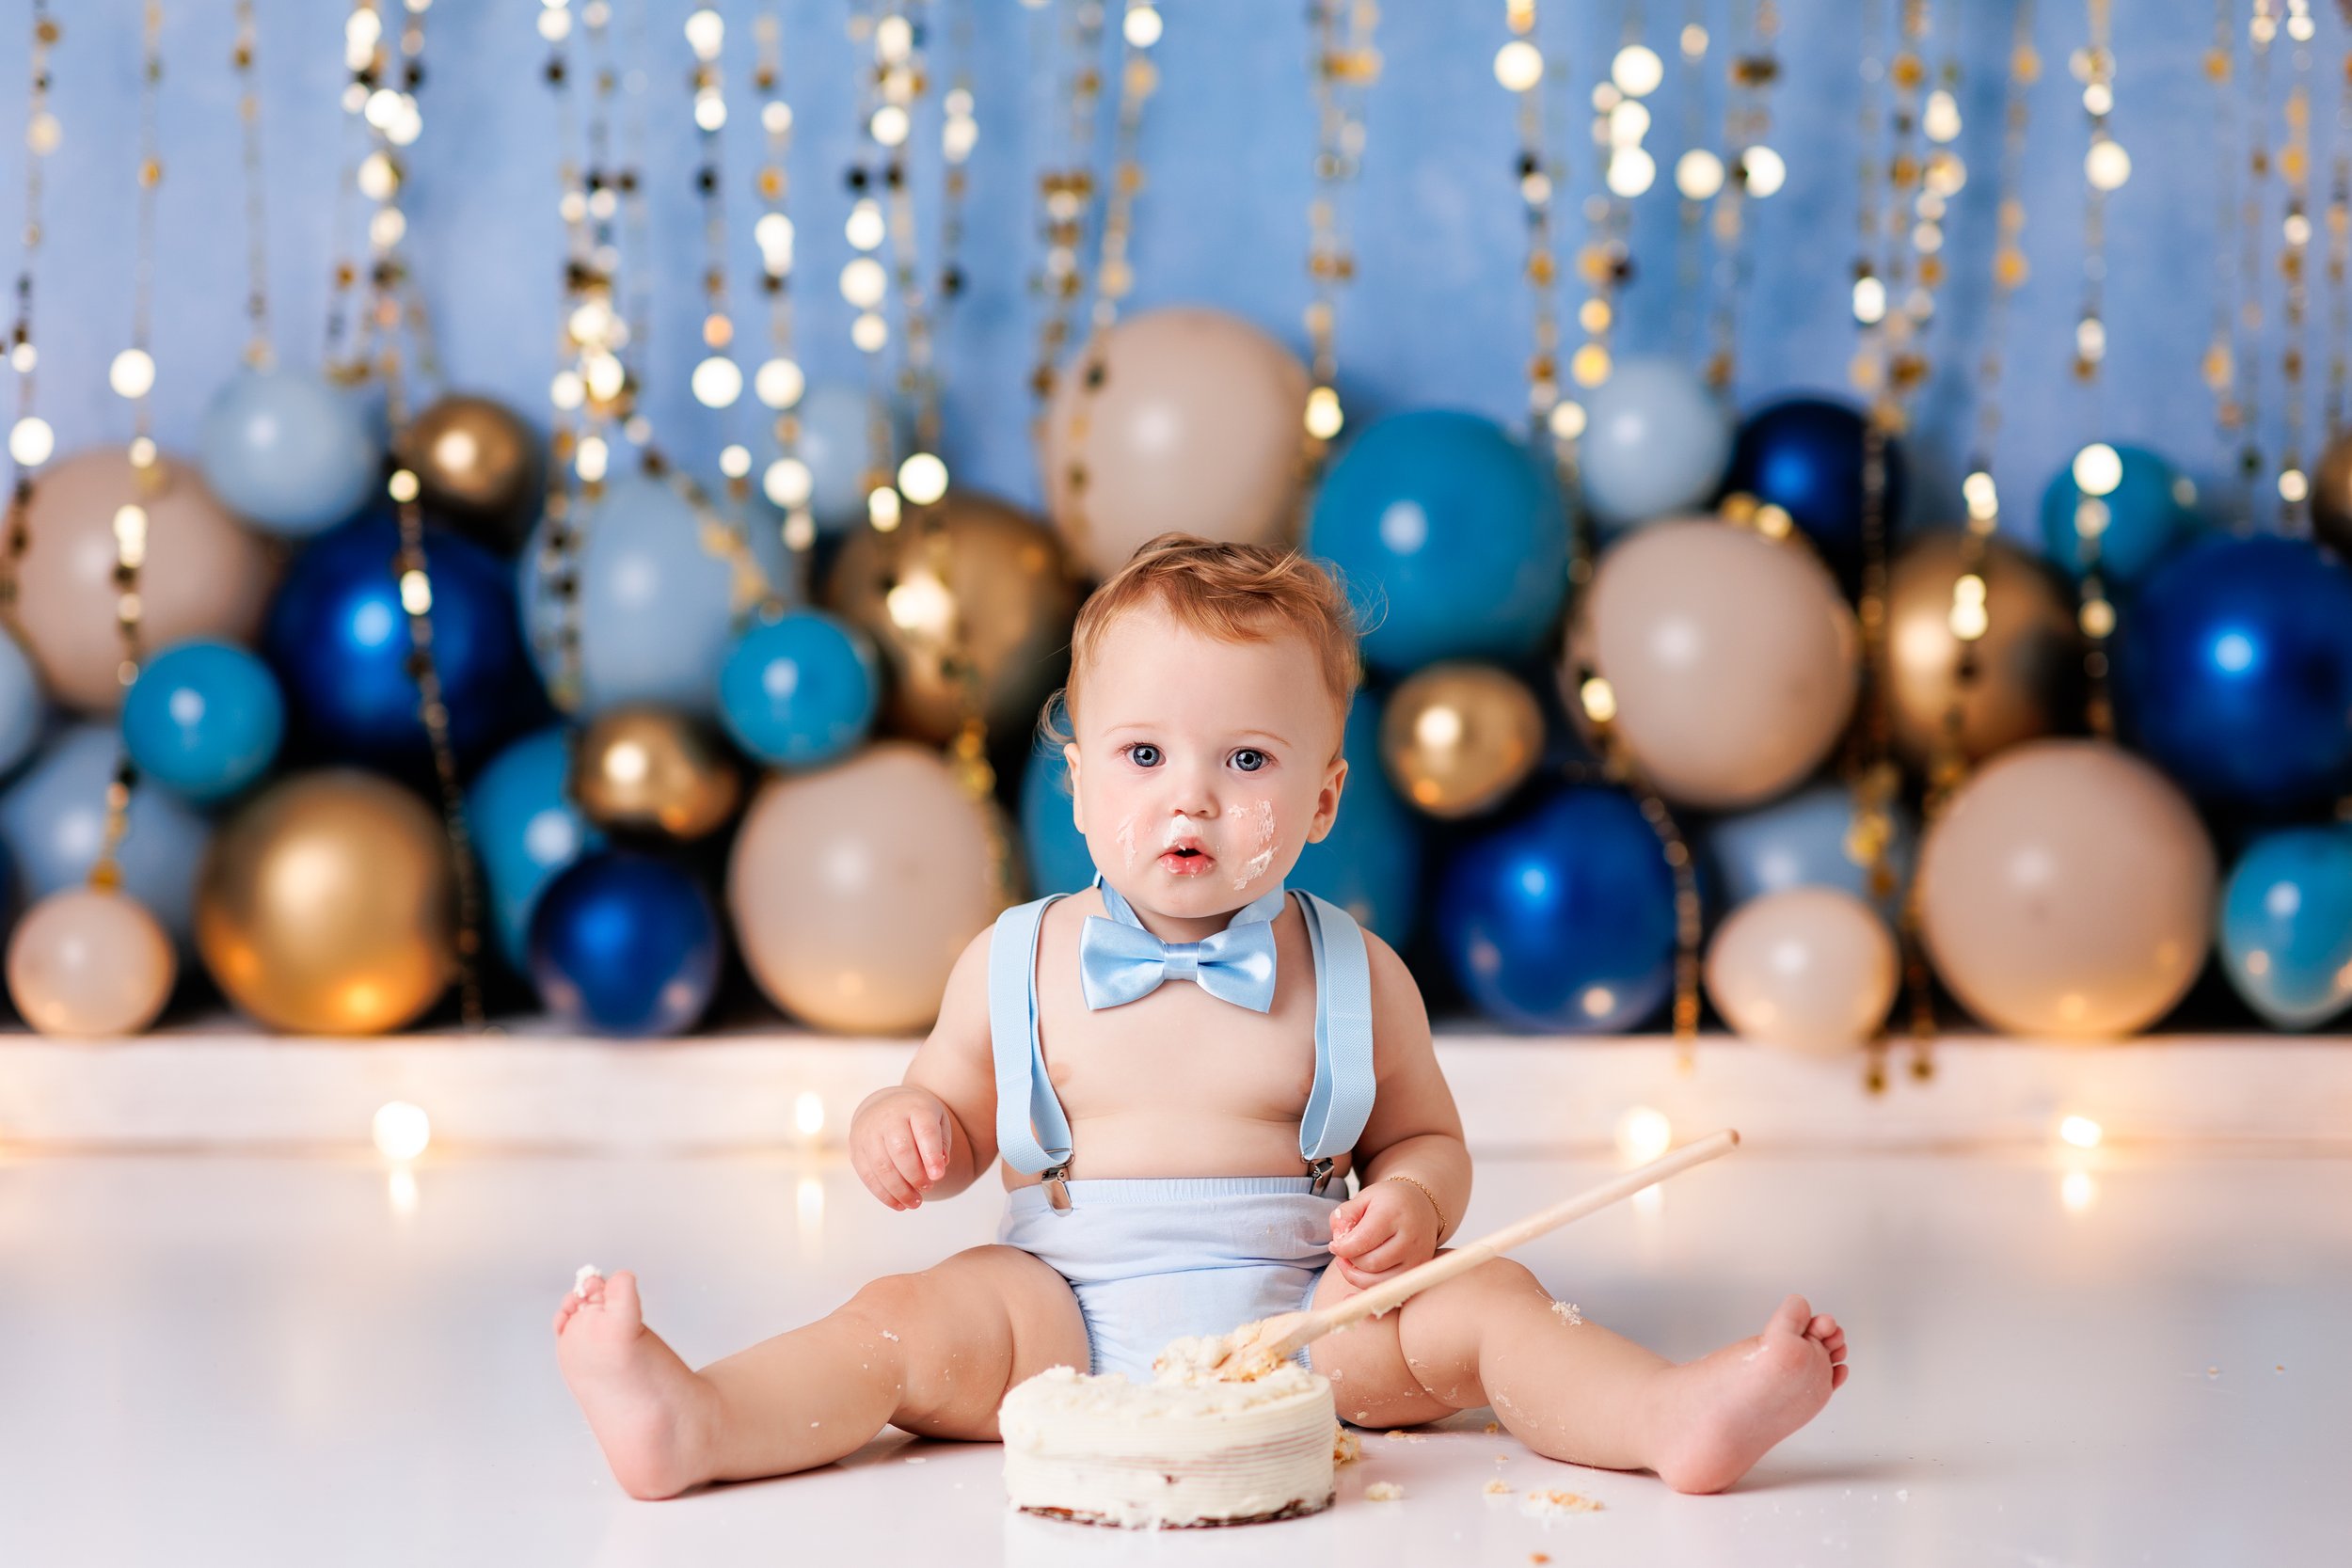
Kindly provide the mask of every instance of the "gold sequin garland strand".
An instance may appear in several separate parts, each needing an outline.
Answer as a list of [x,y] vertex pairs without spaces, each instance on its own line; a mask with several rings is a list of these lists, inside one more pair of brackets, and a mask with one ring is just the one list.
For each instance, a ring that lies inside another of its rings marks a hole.
[[768,352],[754,376],[755,397],[773,414],[770,429],[775,451],[763,472],[762,490],[785,514],[781,535],[792,564],[793,591],[802,602],[811,596],[810,560],[817,533],[812,511],[813,477],[801,455],[801,402],[806,388],[805,373],[795,356],[792,280],[797,233],[789,214],[789,158],[795,117],[785,90],[781,19],[770,10],[755,23],[756,52],[753,86],[760,100],[760,121],[767,144],[755,183],[763,207],[753,231],[761,255],[761,288],[768,300]]
[[[1045,249],[1032,287],[1045,302],[1040,317],[1038,349],[1029,382],[1034,401],[1033,439],[1042,449],[1044,419],[1086,287],[1085,237],[1096,193],[1093,162],[1095,120],[1102,85],[1101,46],[1104,0],[1063,0],[1061,27],[1053,30],[1062,40],[1066,60],[1067,116],[1061,119],[1059,159],[1049,159],[1038,177],[1041,236]],[[1052,24],[1041,18],[1038,32],[1044,37]],[[1043,12],[1051,0],[1038,0],[1038,8]]]
[[[362,171],[373,170],[360,189],[375,205],[369,221],[370,251],[368,312],[374,372],[383,386],[389,451],[403,451],[410,411],[404,372],[402,297],[408,278],[400,245],[406,230],[399,200],[406,171],[396,150],[414,143],[423,124],[414,91],[421,80],[423,9],[431,0],[405,0],[410,12],[400,24],[398,87],[393,87],[390,53],[378,38],[375,87],[366,112],[373,147]],[[413,470],[399,466],[387,481],[387,494],[394,504],[399,536],[393,569],[412,643],[407,671],[419,687],[421,715],[430,744],[456,888],[458,925],[455,940],[462,1021],[469,1032],[486,1029],[480,982],[481,897],[444,694],[436,661],[432,622],[433,588],[424,539],[420,481]],[[358,8],[373,9],[377,0],[358,0]]]
[[[599,172],[584,173],[572,95],[573,75],[569,44],[575,26],[569,0],[552,0],[538,14],[537,28],[550,49],[543,72],[556,109],[557,214],[565,237],[560,273],[555,370],[550,382],[550,444],[543,506],[544,525],[532,585],[534,597],[554,599],[554,614],[532,617],[534,641],[551,675],[547,684],[550,700],[560,714],[574,714],[581,698],[577,611],[576,499],[592,499],[602,483],[580,490],[575,469],[584,423],[588,382],[581,356],[612,314],[609,282],[597,273],[589,235],[591,185],[603,192],[609,214],[612,199]],[[588,0],[601,11],[602,0]]]
[[2255,0],[2247,31],[2250,63],[2247,77],[2245,152],[2247,179],[2243,188],[2237,227],[2241,246],[2235,356],[2240,415],[2233,527],[2241,534],[2252,531],[2265,459],[2262,448],[2260,341],[2265,319],[2264,268],[2265,184],[2274,166],[2269,146],[2270,47],[2277,38],[2279,20],[2275,0]]
[[[1682,151],[1674,169],[1678,193],[1673,338],[1678,356],[1687,360],[1696,357],[1698,330],[1705,305],[1704,223],[1708,201],[1721,189],[1721,158],[1702,146],[1706,132],[1705,68],[1710,39],[1705,24],[1706,0],[1686,0],[1684,24],[1677,38],[1683,103]],[[1705,172],[1711,161],[1711,177]]]
[[[2352,293],[2347,292],[2347,272],[2352,270],[2352,42],[2348,42],[2340,74],[2328,202],[2326,216],[2328,245],[2326,271],[2329,305],[2328,366],[2323,413],[2325,441],[2330,446],[2345,432],[2347,388],[2347,354],[2352,352]],[[2340,18],[2348,40],[2352,40],[2352,0],[2339,0]]]
[[[161,52],[162,5],[151,0],[143,7],[143,57],[139,115],[140,154],[136,170],[138,195],[132,341],[110,364],[111,389],[133,404],[135,433],[127,450],[134,496],[114,514],[116,617],[120,651],[117,678],[126,690],[136,680],[142,656],[140,576],[147,549],[151,505],[165,488],[166,479],[151,431],[151,392],[156,371],[150,348],[156,251],[155,203],[164,173],[156,116],[164,68]],[[93,888],[113,889],[120,885],[119,849],[128,830],[128,810],[138,775],[126,749],[120,751],[107,792],[103,841],[87,879]]]
[[[1309,75],[1316,123],[1307,262],[1311,293],[1304,319],[1310,347],[1311,387],[1304,416],[1304,462],[1310,478],[1320,469],[1329,445],[1344,425],[1344,413],[1336,385],[1336,317],[1340,292],[1354,280],[1355,269],[1345,197],[1359,170],[1366,137],[1365,101],[1380,69],[1374,42],[1378,12],[1375,0],[1313,0],[1309,11],[1311,43]],[[1302,507],[1308,486],[1301,485]]]
[[[691,114],[698,135],[701,159],[695,179],[703,208],[706,260],[702,281],[706,308],[701,326],[703,355],[690,374],[690,390],[697,402],[715,410],[730,410],[740,401],[745,380],[734,352],[736,329],[731,311],[728,267],[723,134],[729,119],[724,93],[723,49],[726,27],[718,10],[706,7],[690,13],[684,33],[696,63],[691,73]],[[739,537],[748,527],[752,459],[748,445],[729,440],[720,451],[720,470],[725,483],[726,515]]]
[[2236,0],[2216,0],[2214,39],[2202,56],[2201,69],[2215,89],[2214,113],[2208,135],[2215,156],[2217,212],[2213,327],[2201,364],[2201,375],[2214,397],[2215,430],[2225,456],[2233,461],[2243,413],[2237,395],[2234,331],[2238,206],[2235,180],[2240,167],[2233,64],[2234,45]]
[[377,79],[382,18],[374,8],[354,4],[344,21],[344,82],[340,101],[344,113],[338,126],[342,143],[337,155],[339,173],[331,198],[328,232],[335,252],[330,273],[322,361],[330,379],[344,385],[356,385],[369,374],[364,354],[354,340],[353,305],[359,271],[351,241],[352,214],[369,143],[361,117]]
[[7,442],[13,467],[7,509],[5,551],[0,551],[0,617],[14,628],[18,564],[28,544],[27,513],[35,477],[56,450],[54,430],[36,411],[36,372],[39,356],[33,335],[36,269],[45,234],[42,209],[46,161],[62,143],[61,126],[51,107],[51,55],[62,33],[45,0],[34,0],[28,54],[29,82],[26,122],[25,210],[14,317],[8,342],[7,361],[18,376],[18,404]]
[[1739,312],[1752,269],[1752,248],[1746,245],[1747,202],[1774,195],[1785,182],[1786,164],[1766,140],[1771,129],[1769,90],[1781,71],[1775,52],[1781,22],[1776,0],[1757,0],[1744,48],[1735,46],[1727,66],[1728,83],[1722,158],[1695,148],[1677,163],[1677,184],[1687,198],[1713,200],[1712,230],[1716,255],[1710,346],[1706,368],[1707,383],[1722,395],[1732,392],[1737,373]]
[[[1550,74],[1537,35],[1537,0],[1505,0],[1505,24],[1510,35],[1494,56],[1493,69],[1498,83],[1516,99],[1518,145],[1514,163],[1515,186],[1521,202],[1528,239],[1524,273],[1530,293],[1534,340],[1528,361],[1530,445],[1549,444],[1565,501],[1574,505],[1576,443],[1582,431],[1584,411],[1580,404],[1563,401],[1559,361],[1560,327],[1555,299],[1559,272],[1553,236],[1552,208],[1562,172],[1547,158],[1546,87]],[[1588,579],[1591,565],[1579,555],[1571,561],[1572,583]]]
[[2279,468],[2274,481],[2279,506],[2279,530],[2287,535],[2308,532],[2309,477],[2303,464],[2306,419],[2304,336],[2309,306],[2308,256],[2313,230],[2309,201],[2312,157],[2310,129],[2312,43],[2316,29],[2308,0],[2287,0],[2285,29],[2293,46],[2290,55],[2294,77],[2284,106],[2285,138],[2278,160],[2284,198],[2279,266],[2282,297],[2280,358],[2283,428]]
[[845,232],[855,254],[839,274],[838,290],[854,310],[850,336],[866,364],[868,384],[868,456],[861,477],[869,525],[878,532],[893,531],[900,522],[901,501],[893,481],[894,426],[891,386],[883,353],[891,339],[886,312],[890,274],[880,255],[890,235],[883,196],[889,182],[905,179],[903,159],[898,153],[911,132],[914,72],[906,67],[913,49],[914,25],[898,8],[886,7],[878,11],[856,9],[848,21],[851,42],[868,50],[869,61],[859,70],[856,112],[863,147],[845,176],[853,199]]
[[2087,0],[2088,42],[2070,58],[2073,74],[2083,85],[2081,98],[2090,131],[2085,161],[2083,303],[2075,332],[2073,373],[2086,388],[2092,442],[2075,454],[2071,472],[2077,493],[2074,522],[2080,565],[2078,619],[2085,643],[2086,715],[2091,735],[2102,739],[2112,739],[2115,732],[2106,642],[2115,628],[2115,610],[2107,594],[2100,561],[2100,540],[2108,520],[2106,498],[2122,480],[2121,457],[2103,439],[2102,366],[2108,342],[2104,317],[2106,201],[2129,178],[2130,159],[2107,124],[2114,105],[2116,61],[2112,45],[2110,0]]
[[248,247],[248,291],[246,302],[249,334],[243,358],[254,370],[268,370],[274,363],[268,311],[266,228],[260,100],[253,74],[259,37],[252,0],[237,0],[232,65],[239,84],[238,109],[242,131]]

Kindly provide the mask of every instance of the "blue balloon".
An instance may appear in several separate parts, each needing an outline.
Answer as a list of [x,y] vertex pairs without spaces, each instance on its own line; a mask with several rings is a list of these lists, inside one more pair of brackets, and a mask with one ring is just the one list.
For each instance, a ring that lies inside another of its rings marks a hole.
[[584,854],[604,848],[604,835],[590,824],[567,793],[571,746],[563,727],[545,729],[512,743],[485,768],[468,791],[465,807],[469,838],[482,863],[500,951],[517,971],[528,970],[531,920],[547,884]]
[[1391,783],[1379,752],[1380,704],[1368,694],[1359,693],[1348,715],[1342,752],[1349,766],[1337,817],[1325,840],[1306,846],[1289,879],[1293,884],[1338,905],[1397,948],[1408,944],[1416,931],[1421,900],[1422,825]]
[[141,774],[192,800],[208,803],[235,794],[265,773],[277,756],[285,728],[284,702],[269,666],[245,649],[217,641],[195,641],[172,646],[146,663],[124,699],[120,721],[125,743]]
[[1702,507],[1718,491],[1733,449],[1733,423],[1728,412],[1693,370],[1678,358],[1657,356],[1622,360],[1587,399],[1588,421],[1578,450],[1583,493],[1598,528],[1613,531],[1648,519]]
[[1059,746],[1041,740],[1033,747],[1022,784],[1020,805],[1022,842],[1031,892],[1036,895],[1076,891],[1089,886],[1097,871],[1084,836],[1075,828],[1066,764]]
[[[87,723],[64,730],[0,799],[0,833],[14,857],[25,903],[86,882],[104,839],[107,790],[122,752],[121,736],[114,724]],[[166,790],[135,786],[118,860],[125,890],[155,915],[184,951],[189,944],[197,883],[212,824]]]
[[[1851,854],[1847,841],[1853,818],[1853,798],[1844,786],[1825,782],[1760,807],[1718,818],[1700,832],[1700,864],[1721,911],[1725,913],[1756,897],[1799,886],[1829,886],[1870,902],[1868,867]],[[1907,808],[1897,806],[1887,858],[1895,881],[1895,893],[1879,907],[1891,918],[1902,888],[1908,884],[1915,851],[1916,826]]]
[[[1759,501],[1780,506],[1830,561],[1845,565],[1859,560],[1863,548],[1865,423],[1862,413],[1839,402],[1802,397],[1772,404],[1749,417],[1740,429],[1724,491],[1752,495]],[[1891,539],[1900,515],[1905,468],[1899,445],[1891,439],[1884,444],[1884,524]]]
[[2288,829],[2264,836],[2249,847],[2230,875],[2221,898],[2219,927],[2224,968],[2237,992],[2275,1026],[2300,1029],[2321,1024],[2352,1005],[2352,831],[2330,826]]
[[2152,571],[2122,618],[2114,665],[2122,713],[2139,746],[2190,793],[2218,802],[2271,810],[2315,803],[2352,786],[2352,571],[2308,541],[2267,537],[2202,539]]
[[1533,653],[1552,628],[1565,596],[1569,552],[1567,524],[1550,468],[1492,421],[1462,412],[1420,411],[1389,418],[1367,428],[1334,462],[1314,502],[1306,548],[1338,566],[1369,629],[1361,640],[1364,658],[1383,671],[1402,673],[1445,657],[1482,657],[1509,661]]
[[719,714],[727,732],[747,753],[765,763],[787,768],[814,768],[842,758],[864,741],[874,721],[882,692],[881,663],[863,634],[841,620],[819,611],[803,610],[753,621],[728,656],[719,677]]
[[[2098,562],[2104,581],[2111,586],[2137,582],[2178,542],[2195,531],[2194,486],[2160,456],[2137,447],[2117,444],[2113,449],[2122,460],[2122,479],[2114,490],[2102,499],[2108,514],[2098,538]],[[2055,473],[2040,499],[2040,521],[2046,555],[2077,580],[2084,575],[2083,541],[2077,528],[2078,491],[2070,463]]]
[[381,451],[356,404],[346,393],[313,376],[291,370],[241,372],[218,392],[205,417],[199,437],[199,461],[207,485],[229,509],[259,530],[293,539],[315,534],[353,516],[375,490],[381,475]]
[[644,1037],[679,1034],[692,1025],[708,1006],[720,974],[723,938],[716,911],[701,885],[689,872],[666,861],[636,853],[610,850],[581,859],[549,884],[531,923],[531,974],[549,1012],[564,1022],[603,1034]]
[[1633,801],[1619,792],[1574,786],[1464,845],[1445,871],[1438,902],[1439,938],[1457,981],[1473,1003],[1492,1015],[1529,1029],[1612,1033],[1635,1027],[1657,1009],[1673,990],[1676,944],[1675,881],[1657,836]]
[[794,409],[800,422],[796,455],[808,470],[811,483],[810,509],[819,531],[837,535],[866,525],[868,515],[866,475],[877,469],[895,473],[898,463],[911,450],[909,420],[895,404],[888,411],[891,451],[878,455],[873,449],[873,404],[866,389],[845,383],[829,383],[809,388]]
[[11,772],[31,753],[41,738],[47,705],[38,670],[13,632],[0,626],[0,776]]
[[[372,515],[316,541],[296,557],[271,603],[264,633],[264,653],[282,684],[296,733],[323,756],[399,771],[420,771],[432,766],[429,736],[420,713],[420,689],[408,665],[414,648],[396,575],[398,530],[389,517]],[[524,650],[506,564],[482,546],[443,529],[425,531],[434,660],[447,711],[451,743],[462,768],[469,768],[512,734],[545,718],[546,709]]]
[[[631,704],[656,705],[707,720],[717,719],[719,675],[736,641],[736,564],[725,550],[711,547],[695,510],[666,482],[635,473],[612,483],[581,520],[576,595],[582,718]],[[548,522],[544,518],[518,560],[520,595],[533,657],[550,688],[560,673],[562,603],[539,579]],[[775,529],[755,526],[746,533],[752,558],[773,586],[787,580],[782,541]]]

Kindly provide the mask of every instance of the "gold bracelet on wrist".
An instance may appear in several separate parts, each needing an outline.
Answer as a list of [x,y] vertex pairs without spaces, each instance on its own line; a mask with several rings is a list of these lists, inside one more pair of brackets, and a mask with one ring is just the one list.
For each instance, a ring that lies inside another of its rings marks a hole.
[[1420,1190],[1430,1202],[1438,1219],[1438,1229],[1441,1238],[1446,1232],[1446,1219],[1442,1206],[1429,1187],[1414,1177],[1399,1173],[1380,1178],[1384,1181],[1392,1180],[1407,1182]]

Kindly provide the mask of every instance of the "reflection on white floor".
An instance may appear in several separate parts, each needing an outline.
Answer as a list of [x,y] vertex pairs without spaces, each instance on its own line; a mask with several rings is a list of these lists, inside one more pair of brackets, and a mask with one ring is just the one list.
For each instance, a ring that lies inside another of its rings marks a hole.
[[[548,1320],[580,1263],[640,1271],[652,1322],[697,1365],[832,1307],[860,1281],[991,1237],[996,1200],[984,1191],[907,1216],[882,1211],[842,1168],[744,1160],[436,1159],[398,1171],[376,1163],[224,1158],[0,1158],[0,1561],[12,1565],[833,1563],[1583,1563],[2105,1564],[2343,1561],[2352,1532],[2352,1160],[2174,1156],[1781,1157],[1750,1149],[1538,1243],[1522,1256],[1583,1313],[1681,1358],[1757,1328],[1784,1291],[1799,1290],[1848,1325],[1855,1373],[1823,1416],[1726,1496],[1680,1498],[1645,1476],[1582,1470],[1536,1459],[1472,1416],[1419,1443],[1369,1434],[1330,1513],[1259,1528],[1140,1539],[1008,1514],[999,1500],[997,1450],[885,1436],[839,1467],[644,1505],[618,1494],[556,1373]],[[1468,1224],[1477,1231],[1607,1174],[1597,1164],[1487,1161]],[[1604,1511],[1544,1521],[1483,1490],[1490,1478],[1596,1497]],[[1402,1484],[1402,1501],[1366,1501],[1367,1484]]]

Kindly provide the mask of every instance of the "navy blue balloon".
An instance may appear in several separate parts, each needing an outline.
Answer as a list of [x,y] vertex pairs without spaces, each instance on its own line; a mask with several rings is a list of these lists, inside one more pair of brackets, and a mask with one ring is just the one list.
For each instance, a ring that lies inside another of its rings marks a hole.
[[580,859],[546,888],[531,923],[531,974],[549,1012],[565,1023],[608,1035],[644,1037],[677,1034],[691,1028],[707,1007],[720,975],[723,942],[719,918],[709,898],[692,874],[666,861],[639,853],[610,850]]
[[1085,839],[1074,825],[1065,761],[1059,746],[1041,741],[1033,748],[1022,783],[1020,805],[1022,842],[1031,892],[1036,895],[1076,891],[1089,886],[1097,871]]
[[753,621],[736,642],[719,674],[719,711],[726,731],[747,753],[767,764],[790,768],[817,768],[847,754],[864,741],[878,711],[882,687],[880,661],[864,634],[841,620],[819,611],[803,610]]
[[[2137,582],[2196,527],[2193,486],[2160,456],[2139,448],[2118,444],[2113,447],[2121,461],[2121,482],[2102,499],[2108,515],[2098,535],[2098,563],[2104,580],[2112,586]],[[2075,579],[2084,576],[2085,562],[2077,519],[2079,497],[2071,460],[2051,478],[2040,500],[2040,523],[2046,555]]]
[[2209,801],[2264,810],[2319,803],[2352,785],[2352,571],[2307,541],[2265,537],[2205,539],[2170,557],[2148,577],[2122,619],[2115,662],[2122,715],[2136,742],[2177,783]]
[[[1724,493],[1742,492],[1783,509],[1825,555],[1840,564],[1857,561],[1863,547],[1865,421],[1860,412],[1843,404],[1817,398],[1797,398],[1772,404],[1746,419],[1738,434]],[[1890,537],[1899,516],[1905,469],[1899,446],[1891,438],[1884,445],[1885,497],[1883,514]]]
[[284,703],[270,667],[246,650],[217,641],[199,641],[173,645],[145,664],[124,700],[120,720],[126,746],[142,775],[194,801],[215,801],[234,794],[265,773],[277,754],[284,731]]
[[471,783],[464,801],[469,835],[484,870],[499,950],[518,972],[527,970],[530,923],[548,882],[583,855],[605,847],[605,836],[589,823],[568,793],[570,749],[564,728],[550,727],[516,741],[498,753]]
[[1467,844],[1446,868],[1437,907],[1440,940],[1459,986],[1476,1006],[1501,1020],[1543,1031],[1613,1032],[1635,1027],[1658,1009],[1673,990],[1676,940],[1674,879],[1656,834],[1630,798],[1611,790],[1576,786]]
[[1394,946],[1406,946],[1417,929],[1421,903],[1422,823],[1394,788],[1383,766],[1379,749],[1381,708],[1377,700],[1359,691],[1347,718],[1343,752],[1349,766],[1337,817],[1325,840],[1306,846],[1288,882],[1336,904]]
[[1368,427],[1333,462],[1314,503],[1305,547],[1339,567],[1366,626],[1362,656],[1378,669],[1401,674],[1444,657],[1481,657],[1510,661],[1533,653],[1551,629],[1565,594],[1569,546],[1566,519],[1550,468],[1494,422],[1470,414],[1422,410],[1393,417]]
[[2300,1029],[2319,1025],[2352,1006],[2352,830],[2332,826],[2294,828],[2266,835],[2249,847],[2232,872],[2222,895],[2219,926],[2224,968],[2236,991],[2273,1025]]
[[[263,649],[282,684],[297,732],[323,756],[396,770],[420,770],[432,765],[428,735],[420,714],[419,688],[407,666],[413,646],[396,575],[397,528],[388,517],[373,515],[323,536],[297,556],[271,603]],[[430,611],[435,663],[460,766],[467,768],[511,735],[544,719],[546,711],[521,635],[509,566],[478,544],[439,528],[427,528],[425,543],[432,594]]]

